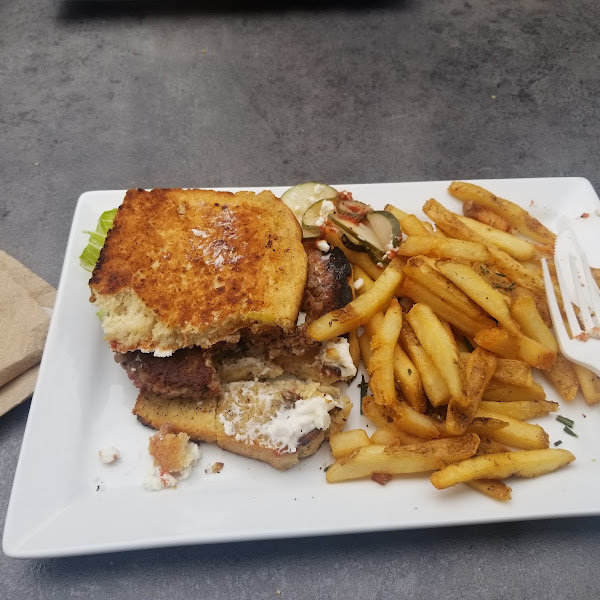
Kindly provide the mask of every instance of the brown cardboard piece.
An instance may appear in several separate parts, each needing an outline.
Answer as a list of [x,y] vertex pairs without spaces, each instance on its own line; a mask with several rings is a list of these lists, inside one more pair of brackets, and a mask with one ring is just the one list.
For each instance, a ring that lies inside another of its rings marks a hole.
[[0,333],[3,347],[0,356],[0,416],[30,396],[33,392],[37,376],[38,366],[44,346],[50,318],[47,309],[51,309],[54,303],[56,293],[54,288],[7,254],[0,250]]

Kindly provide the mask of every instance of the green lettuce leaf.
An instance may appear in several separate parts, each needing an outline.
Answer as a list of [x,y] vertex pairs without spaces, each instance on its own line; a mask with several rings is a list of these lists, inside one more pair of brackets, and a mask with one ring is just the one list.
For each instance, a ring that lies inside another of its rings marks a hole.
[[89,242],[80,256],[80,264],[87,271],[92,272],[99,258],[100,252],[104,244],[108,232],[112,226],[114,218],[118,209],[116,208],[101,214],[95,231],[85,231],[89,236]]

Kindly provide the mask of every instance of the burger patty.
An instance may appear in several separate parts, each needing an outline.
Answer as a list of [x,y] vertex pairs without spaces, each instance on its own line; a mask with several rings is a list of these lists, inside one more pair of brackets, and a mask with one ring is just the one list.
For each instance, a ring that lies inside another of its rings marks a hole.
[[308,276],[301,310],[306,313],[306,322],[290,334],[277,329],[259,333],[242,332],[239,344],[220,343],[210,349],[193,348],[178,350],[169,357],[156,357],[152,354],[137,351],[115,354],[115,361],[121,365],[137,388],[169,398],[184,396],[197,397],[219,395],[221,390],[218,376],[211,357],[242,355],[249,350],[259,351],[269,360],[285,354],[301,355],[317,343],[306,334],[306,325],[327,313],[347,305],[352,299],[352,294],[348,281],[352,269],[342,251],[336,248],[325,254],[312,242],[305,242],[304,246],[308,256]]
[[306,322],[309,323],[329,312],[345,306],[352,300],[352,292],[347,280],[352,272],[351,265],[343,253],[339,248],[333,247],[328,253],[323,254],[314,241],[303,243],[308,256],[308,269],[307,282],[303,299],[301,310],[306,313]]
[[137,351],[115,354],[115,361],[123,367],[134,384],[137,388],[170,398],[182,396],[198,397],[205,394],[216,395],[220,394],[220,382],[212,362],[210,352],[197,348],[177,350],[171,357],[155,357],[154,355]]

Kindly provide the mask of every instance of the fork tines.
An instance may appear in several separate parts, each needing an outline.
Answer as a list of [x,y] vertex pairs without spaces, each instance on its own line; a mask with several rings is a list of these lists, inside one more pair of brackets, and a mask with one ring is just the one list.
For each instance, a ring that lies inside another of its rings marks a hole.
[[[573,338],[585,340],[589,337],[600,338],[600,293],[593,277],[586,257],[573,233],[568,231],[568,256],[555,256],[556,273],[563,298],[563,306]],[[573,288],[575,292],[575,298],[569,296],[568,276],[572,279]],[[573,308],[572,301],[579,307],[579,322]],[[580,320],[583,325],[583,331],[580,325]]]

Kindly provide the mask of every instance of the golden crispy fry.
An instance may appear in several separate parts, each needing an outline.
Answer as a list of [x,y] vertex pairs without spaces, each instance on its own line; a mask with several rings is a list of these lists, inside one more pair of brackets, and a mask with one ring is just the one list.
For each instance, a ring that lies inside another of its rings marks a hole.
[[477,348],[468,357],[465,369],[465,373],[467,381],[467,404],[461,404],[452,398],[449,404],[446,419],[447,432],[452,435],[459,435],[464,432],[475,416],[483,394],[493,375],[497,362],[497,358],[489,352],[481,348]]
[[479,480],[474,480],[466,482],[466,485],[494,499],[501,501],[507,501],[511,499],[511,495],[512,489],[503,482],[499,480],[487,479],[481,479]]
[[505,327],[508,332],[518,336],[520,330],[519,326],[512,317],[504,297],[490,286],[470,267],[463,264],[447,262],[448,263],[439,262],[436,266],[440,272],[448,278],[468,296]]
[[537,248],[532,244],[513,235],[466,217],[458,215],[459,221],[477,233],[485,242],[496,246],[517,260],[522,261],[531,259],[537,253]]
[[349,454],[357,448],[369,445],[371,442],[366,432],[361,429],[355,429],[341,432],[331,435],[329,441],[333,457],[337,459]]
[[438,439],[427,441],[405,446],[405,449],[416,450],[425,450],[429,452],[446,463],[458,462],[474,456],[479,446],[480,440],[479,436],[473,433],[468,433],[463,435],[450,438]]
[[493,454],[501,453],[511,451],[508,447],[493,440],[484,436],[480,436],[480,444],[477,451],[476,455]]
[[394,423],[402,430],[412,435],[425,439],[433,439],[439,437],[439,431],[434,420],[430,417],[420,413],[404,402],[399,402],[392,406],[394,413]]
[[483,262],[474,262],[472,266],[473,270],[493,288],[506,297],[509,304],[516,292],[517,288],[516,284],[510,280],[502,273],[498,272],[497,268],[493,265],[483,263]]
[[423,205],[423,212],[441,229],[448,235],[454,238],[465,241],[479,243],[485,246],[486,240],[471,228],[461,222],[457,215],[447,209],[434,199],[430,199]]
[[405,400],[412,408],[421,413],[425,412],[427,402],[420,374],[415,365],[400,346],[396,345],[394,349],[393,364],[394,378]]
[[353,265],[353,283],[357,282],[358,280],[362,280],[362,285],[357,290],[355,287],[355,293],[357,296],[362,294],[367,291],[372,287],[374,283],[374,279],[369,276],[364,270],[357,265]]
[[308,335],[317,341],[321,341],[341,335],[366,323],[374,313],[378,312],[388,305],[396,288],[401,283],[403,266],[402,262],[394,258],[375,282],[372,288],[355,299],[343,308],[330,312],[310,324],[307,329]]
[[548,435],[542,427],[515,419],[509,416],[479,408],[477,412],[478,417],[499,419],[508,423],[507,427],[491,432],[487,437],[504,444],[521,449],[527,450],[547,448],[549,444],[549,440]]
[[544,243],[554,243],[555,235],[525,210],[517,205],[509,201],[498,197],[481,187],[476,185],[464,182],[453,182],[449,187],[449,193],[462,201],[472,201],[493,211],[504,217],[516,230],[537,241]]
[[369,445],[358,449],[329,466],[326,472],[326,479],[328,483],[335,483],[347,480],[368,477],[375,473],[398,474],[412,473],[429,471],[441,467],[445,463],[430,452],[406,450],[404,446],[394,445],[389,446]]
[[391,213],[395,216],[398,221],[409,216],[409,213],[407,213],[403,211],[395,206],[391,204],[387,204],[384,209],[386,211]]
[[410,277],[414,281],[427,288],[446,302],[457,308],[475,320],[484,319],[488,318],[485,311],[445,276],[440,273],[436,267],[434,260],[424,256],[417,256],[409,259],[404,270],[406,277]]
[[358,368],[360,361],[360,347],[358,339],[358,334],[356,330],[351,330],[348,335],[349,349],[350,356],[352,357],[352,361],[355,367]]
[[492,244],[486,246],[490,259],[496,266],[499,272],[505,275],[511,281],[517,285],[538,293],[544,293],[544,286],[542,278],[522,265],[522,264]]
[[489,254],[486,248],[483,244],[433,236],[409,236],[402,244],[398,252],[399,256],[409,257],[419,255],[426,255],[435,258],[457,259],[468,261],[485,261],[489,259]]
[[525,387],[531,386],[535,383],[531,371],[530,365],[520,360],[499,358],[497,364],[497,366],[492,379],[494,383],[513,385]]
[[490,437],[495,432],[504,428],[508,427],[508,422],[500,418],[486,418],[476,416],[467,428],[467,432],[475,433],[481,437]]
[[370,337],[365,331],[358,337],[358,341],[360,349],[360,353],[361,359],[366,369],[368,370],[369,365],[372,352],[370,346]]
[[371,436],[370,440],[372,444],[387,445],[405,445],[419,443],[423,441],[423,439],[409,434],[391,425],[384,425],[376,429]]
[[452,464],[430,475],[430,480],[437,489],[443,489],[457,484],[479,479],[504,479],[511,476],[528,477],[535,477],[549,473],[575,460],[574,456],[571,452],[560,449],[543,449],[477,456],[458,463]]
[[536,304],[532,296],[528,294],[517,293],[512,302],[510,309],[511,314],[520,326],[523,333],[547,347],[555,352],[559,351],[558,344],[553,334],[543,321],[537,309]]
[[376,401],[381,404],[392,405],[397,399],[394,376],[394,354],[402,324],[402,312],[397,300],[394,297],[381,323],[381,325],[371,338],[371,346],[372,354],[370,358],[368,370],[370,377],[370,386]]
[[547,413],[558,411],[559,403],[542,400],[521,401],[511,402],[494,402],[485,400],[480,402],[479,408],[483,410],[493,412],[500,415],[505,415],[520,420],[526,420],[549,414]]
[[449,390],[439,371],[429,356],[421,345],[412,328],[408,322],[404,319],[400,336],[400,342],[402,347],[414,364],[419,372],[424,390],[431,404],[436,407],[447,404],[450,396]]
[[502,216],[472,201],[463,201],[463,212],[464,216],[472,219],[484,224],[505,232],[510,233],[511,229],[510,223]]
[[405,317],[407,319],[419,341],[440,372],[450,392],[451,397],[455,398],[459,403],[464,404],[467,393],[466,383],[456,343],[453,337],[446,329],[429,306],[421,303],[416,303]]
[[545,400],[546,396],[545,389],[535,382],[528,386],[521,386],[495,382],[493,377],[483,396],[483,400],[490,401],[504,402]]
[[498,327],[492,329],[480,330],[475,335],[475,342],[479,345],[489,350],[502,357],[507,358],[517,357],[530,365],[544,370],[548,370],[553,366],[556,359],[556,353],[534,340],[526,336],[522,335],[516,336],[512,335],[504,329]]
[[556,358],[556,362],[552,368],[544,373],[546,377],[552,384],[564,400],[568,402],[572,401],[576,396],[579,389],[579,380],[574,368],[574,364],[567,360],[562,354],[558,353]]
[[353,251],[346,247],[342,242],[340,237],[335,231],[330,228],[325,228],[324,238],[330,245],[340,248],[344,253],[346,257],[352,264],[360,267],[364,272],[368,273],[371,279],[375,280],[383,273],[384,269],[379,267],[372,261],[367,253]]
[[377,404],[372,396],[367,395],[363,397],[361,404],[362,413],[372,421],[378,427],[390,426],[396,430],[400,430],[394,421],[396,415],[394,410],[390,407],[378,404]]
[[573,364],[574,369],[580,384],[582,393],[588,405],[593,405],[600,402],[600,378],[590,370],[577,364]]
[[437,316],[471,337],[478,331],[482,329],[486,329],[494,326],[494,322],[486,316],[478,319],[474,319],[462,310],[450,304],[433,292],[424,286],[407,277],[402,284],[400,291],[401,295],[408,297],[417,303],[424,303],[431,307],[431,308]]

